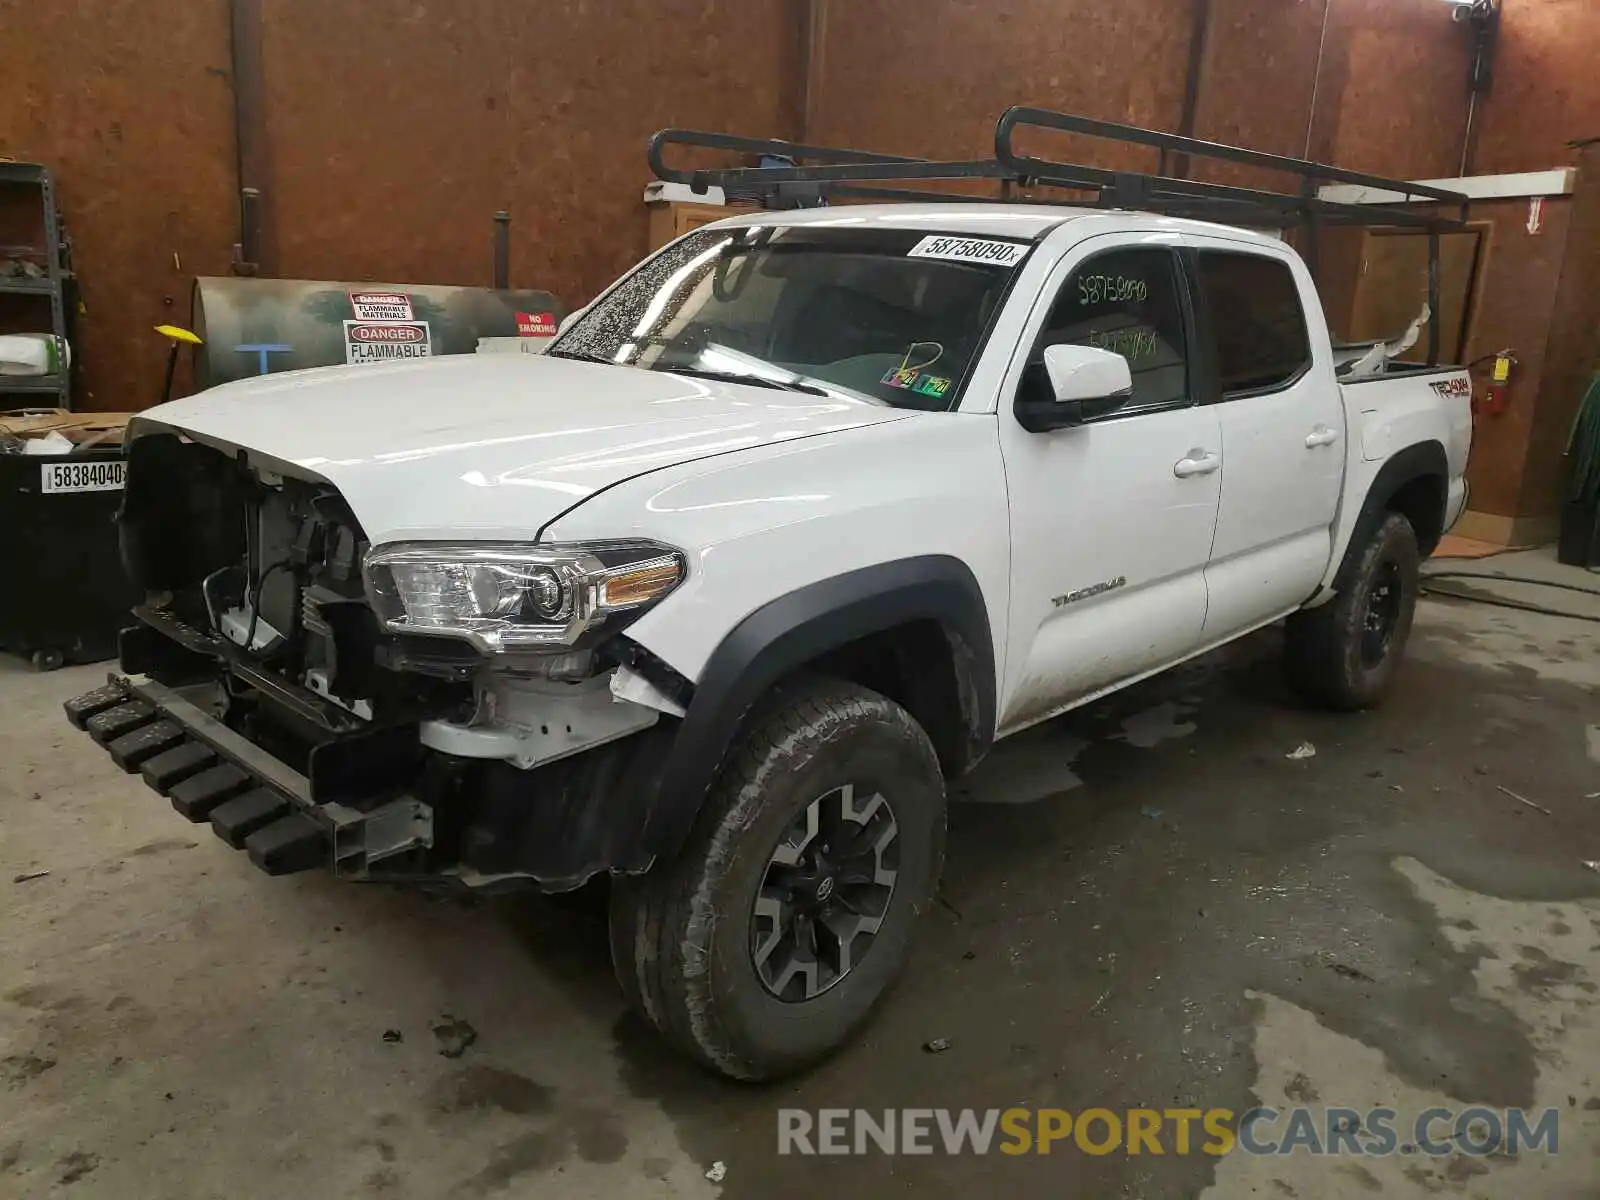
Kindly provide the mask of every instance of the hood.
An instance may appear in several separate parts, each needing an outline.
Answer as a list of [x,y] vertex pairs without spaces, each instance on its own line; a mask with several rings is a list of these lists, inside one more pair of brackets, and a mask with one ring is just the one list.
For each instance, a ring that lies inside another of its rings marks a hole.
[[714,455],[904,418],[908,412],[848,398],[828,398],[630,368],[519,354],[456,355],[418,362],[328,368],[276,374],[222,386],[147,410],[134,422],[133,437],[163,426],[227,451],[245,450],[254,463],[294,475],[325,480],[339,489],[374,544],[407,539],[532,539],[544,525],[597,491],[638,475]]

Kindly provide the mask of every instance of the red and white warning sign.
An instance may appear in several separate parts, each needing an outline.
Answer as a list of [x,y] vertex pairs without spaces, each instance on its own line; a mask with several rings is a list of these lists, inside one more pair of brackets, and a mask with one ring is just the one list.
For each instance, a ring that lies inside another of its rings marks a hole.
[[401,293],[373,292],[353,292],[348,295],[357,321],[398,322],[410,322],[415,320],[411,296]]
[[431,356],[431,330],[427,322],[373,322],[344,321],[347,364],[354,365],[397,361]]
[[554,337],[558,331],[558,323],[553,312],[532,313],[516,312],[517,331],[519,337]]

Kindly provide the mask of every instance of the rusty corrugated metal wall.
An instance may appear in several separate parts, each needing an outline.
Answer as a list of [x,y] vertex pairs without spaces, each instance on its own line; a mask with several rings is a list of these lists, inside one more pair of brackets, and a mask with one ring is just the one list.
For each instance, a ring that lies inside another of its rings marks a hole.
[[[272,214],[280,275],[490,284],[492,214],[503,206],[513,213],[512,280],[580,303],[639,256],[645,247],[644,141],[655,128],[676,122],[758,133],[793,132],[794,5],[792,0],[571,0],[541,6],[493,0],[261,0]],[[156,401],[166,348],[150,326],[185,319],[193,275],[227,273],[238,229],[228,1],[188,0],[160,8],[134,0],[0,0],[0,154],[53,166],[77,250],[85,307],[77,346],[88,380],[81,407],[138,408]]]
[[[870,5],[820,0],[827,13],[812,136],[897,151],[935,155],[987,152],[995,116],[1010,103],[1029,103],[1168,130],[1180,125],[1195,0],[878,0]],[[1309,127],[1312,155],[1353,168],[1398,175],[1450,174],[1464,128],[1469,42],[1441,4],[1387,0],[1332,0],[1324,38],[1324,0],[1213,0],[1195,127],[1196,135],[1291,155],[1305,154]],[[1124,150],[1127,166],[1152,166],[1139,152]],[[1088,149],[1098,161],[1119,162],[1102,146]],[[1310,120],[1320,47],[1322,63],[1316,90],[1317,121]]]
[[[1006,107],[1023,102],[1168,130],[1177,126],[1184,90],[1190,31],[1190,0],[876,0],[871,3],[819,0],[825,7],[823,47],[816,65],[812,139],[927,156],[992,155],[995,121]],[[1089,147],[1097,162],[1143,168],[1153,166],[1154,155],[1102,144]],[[1040,153],[1073,152],[1060,143],[1040,146]]]
[[1404,178],[1454,177],[1465,131],[1471,46],[1466,27],[1451,21],[1449,10],[1437,0],[1332,0],[1310,157],[1355,169]]
[[154,324],[185,320],[193,275],[226,273],[236,232],[232,105],[227,0],[187,0],[160,8],[129,0],[0,0],[0,156],[43,162],[55,171],[80,274],[83,306],[75,347],[89,393],[76,396],[77,407],[110,410],[148,406],[159,398],[167,345],[150,330]]
[[[1260,0],[1211,0],[1211,23],[1206,42],[1195,127],[1197,137],[1299,158],[1306,153],[1313,98],[1312,83],[1317,67],[1327,0],[1302,0],[1296,3],[1267,2]],[[1284,177],[1250,172],[1221,163],[1195,163],[1195,176],[1284,187]]]
[[1594,0],[1504,0],[1492,98],[1484,108],[1475,162],[1478,173],[1516,172],[1571,165],[1575,160],[1567,142],[1600,136],[1600,4]]
[[[575,306],[632,263],[645,250],[645,141],[661,125],[685,124],[767,135],[782,126],[780,78],[791,38],[781,0],[577,0],[545,5],[486,0],[377,5],[368,0],[266,0],[269,141],[278,191],[275,212],[283,275],[328,278],[389,278],[489,285],[491,214],[503,206],[513,213],[511,279],[519,285],[547,287]],[[404,15],[379,18],[381,7]]]
[[[935,155],[987,153],[994,116],[1010,102],[1039,103],[1170,130],[1182,114],[1195,0],[821,0],[809,97],[802,83],[805,0],[571,0],[541,7],[500,0],[261,0],[271,218],[280,275],[488,283],[492,213],[503,205],[514,213],[513,280],[582,302],[644,249],[643,139],[669,123],[794,135],[808,106],[811,138]],[[185,0],[154,19],[137,0],[0,0],[0,153],[52,164],[78,249],[86,309],[78,342],[94,406],[139,407],[155,398],[165,349],[148,327],[183,316],[191,276],[226,271],[237,230],[228,0]],[[1453,174],[1464,127],[1467,38],[1440,4],[1386,0],[1213,0],[1194,132],[1285,153],[1310,152],[1351,167],[1412,176]],[[1600,35],[1600,6],[1587,0],[1519,0],[1507,6],[1496,93],[1483,112],[1481,169],[1521,169],[1561,162],[1565,138],[1600,131],[1600,82],[1586,60]],[[1037,148],[1106,158],[1106,146]],[[1153,166],[1153,155],[1122,151],[1126,166]]]

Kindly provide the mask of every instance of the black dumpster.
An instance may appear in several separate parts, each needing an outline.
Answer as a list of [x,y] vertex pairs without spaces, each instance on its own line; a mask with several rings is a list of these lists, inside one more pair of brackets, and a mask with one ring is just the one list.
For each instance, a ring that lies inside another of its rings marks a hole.
[[1563,564],[1587,568],[1600,567],[1600,498],[1567,501],[1561,508],[1557,552],[1558,561]]
[[1560,515],[1560,527],[1557,551],[1558,561],[1564,564],[1588,568],[1600,566],[1600,376],[1595,376],[1582,400],[1570,435],[1567,449],[1568,471],[1567,487]]
[[0,454],[0,529],[3,533],[4,583],[0,585],[0,648],[30,657],[38,669],[49,670],[70,662],[90,662],[115,657],[118,632],[137,597],[120,564],[114,517],[122,499],[125,459],[120,448],[59,455]]

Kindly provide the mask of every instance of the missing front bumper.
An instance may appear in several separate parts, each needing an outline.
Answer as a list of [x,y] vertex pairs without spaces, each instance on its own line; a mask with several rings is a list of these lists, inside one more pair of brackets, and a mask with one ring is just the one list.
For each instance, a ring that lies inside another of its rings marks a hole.
[[369,878],[374,865],[434,845],[433,808],[406,794],[362,811],[336,801],[318,801],[308,779],[222,723],[186,692],[157,683],[112,676],[106,686],[65,702],[67,719],[101,745],[124,771],[137,772],[182,815],[193,822],[208,821],[220,838],[269,874],[279,875],[326,867],[345,877]]

